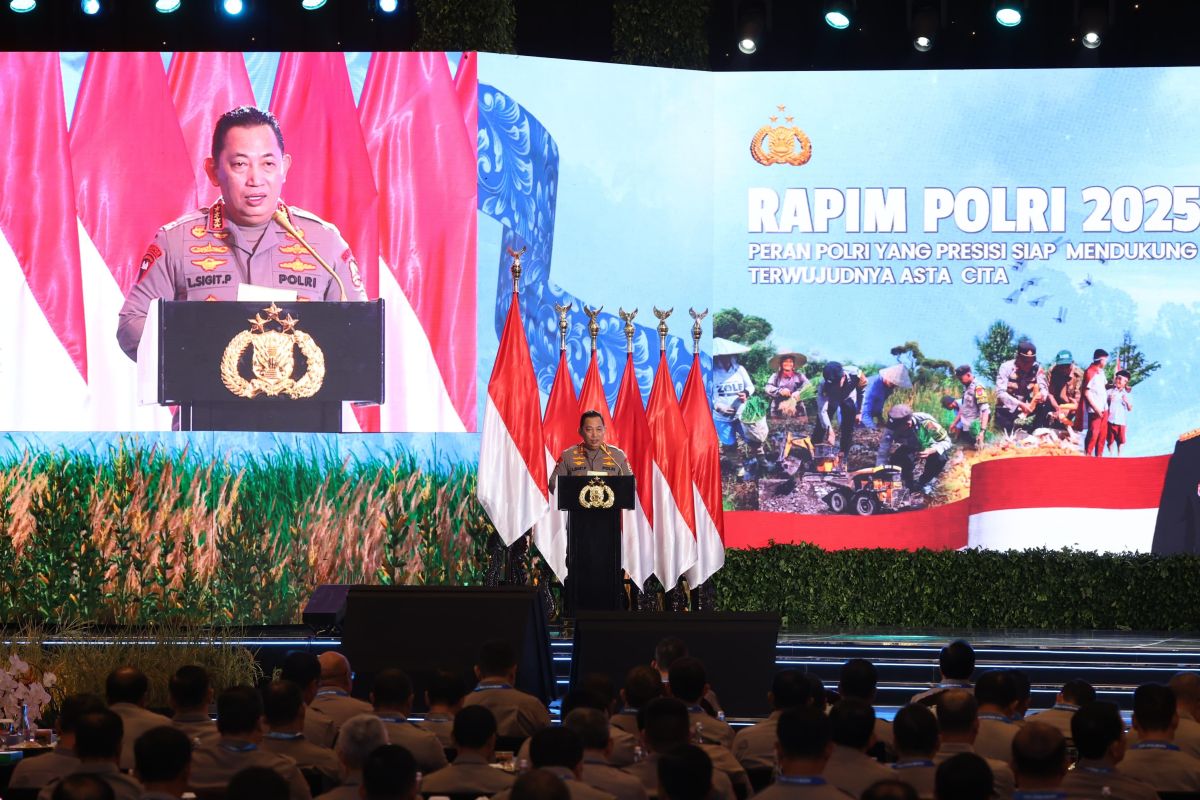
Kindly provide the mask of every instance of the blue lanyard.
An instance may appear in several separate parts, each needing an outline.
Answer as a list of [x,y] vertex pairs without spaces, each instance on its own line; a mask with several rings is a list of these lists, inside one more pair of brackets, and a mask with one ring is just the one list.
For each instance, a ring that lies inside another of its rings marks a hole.
[[917,761],[899,762],[892,765],[893,770],[901,770],[924,767],[934,767],[934,762],[931,760],[915,760]]
[[257,745],[253,742],[249,742],[244,744],[239,744],[221,743],[221,748],[231,752],[249,752],[257,749]]
[[777,783],[805,786],[817,786],[826,784],[826,780],[819,776],[801,776],[781,775],[776,778]]
[[385,722],[397,724],[409,723],[409,720],[403,716],[389,716],[377,715],[379,719]]
[[1114,769],[1110,767],[1080,766],[1076,766],[1078,770],[1092,774],[1105,775],[1109,775],[1114,773]]
[[303,733],[274,732],[265,733],[265,738],[276,740],[283,740],[287,741],[292,740],[298,740],[303,738]]
[[1067,792],[1045,791],[1018,791],[1013,793],[1013,800],[1066,800],[1067,796]]
[[1136,750],[1154,750],[1177,751],[1181,750],[1178,746],[1167,742],[1150,741],[1148,742],[1140,742],[1132,747]]
[[1074,712],[1079,710],[1080,706],[1072,704],[1064,703],[1054,704],[1053,709],[1058,710],[1063,710],[1070,711]]
[[987,720],[998,721],[1007,724],[1012,724],[1011,720],[1003,715],[994,713],[978,713],[978,718],[982,720],[986,719]]
[[512,689],[512,686],[504,683],[499,684],[478,684],[473,691],[477,692],[502,689]]
[[317,692],[317,697],[328,696],[348,697],[350,695],[343,690],[337,689],[325,689]]

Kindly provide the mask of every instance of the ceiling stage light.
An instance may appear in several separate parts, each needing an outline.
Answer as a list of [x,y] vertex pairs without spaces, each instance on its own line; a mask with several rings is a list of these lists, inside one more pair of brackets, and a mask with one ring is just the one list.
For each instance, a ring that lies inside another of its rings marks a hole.
[[938,34],[942,26],[945,15],[945,6],[938,0],[909,0],[908,13],[910,31],[914,48],[920,52],[926,52],[933,48]]
[[398,9],[399,4],[398,0],[378,0],[378,7],[381,12],[387,14],[395,13]]
[[853,21],[854,2],[846,0],[833,0],[825,3],[824,19],[827,25],[837,30],[843,30],[849,28]]
[[740,52],[747,54],[753,54],[757,49],[757,45],[755,39],[747,37],[740,40],[738,45]]
[[155,0],[155,10],[164,14],[175,12],[181,7],[181,0]]
[[239,16],[244,10],[245,6],[243,0],[222,0],[221,5],[222,10],[228,15],[233,16]]
[[326,4],[326,0],[301,0],[301,5],[304,10],[315,10],[320,8]]
[[86,15],[97,15],[101,9],[100,0],[81,0],[80,4],[82,12]]
[[998,7],[995,12],[995,18],[998,23],[1005,27],[1016,27],[1022,23],[1023,15],[1020,9],[1012,5],[1005,4]]
[[36,5],[36,0],[10,0],[9,6],[11,11],[18,13],[26,13],[35,9]]

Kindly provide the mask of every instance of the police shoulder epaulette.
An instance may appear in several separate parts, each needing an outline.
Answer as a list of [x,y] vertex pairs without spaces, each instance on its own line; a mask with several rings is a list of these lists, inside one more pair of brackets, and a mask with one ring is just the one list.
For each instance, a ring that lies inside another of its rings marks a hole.
[[1179,437],[1179,441],[1186,441],[1196,437],[1200,436],[1200,427],[1187,432],[1183,434]]
[[307,210],[294,206],[288,206],[287,210],[292,215],[316,222],[326,228],[340,234],[337,227],[332,223]]
[[626,455],[621,449],[612,445],[606,444],[604,446],[605,450],[624,456]]
[[184,224],[195,221],[199,219],[203,219],[207,216],[208,208],[202,208],[195,211],[189,212],[170,222],[162,226],[160,230],[167,231]]

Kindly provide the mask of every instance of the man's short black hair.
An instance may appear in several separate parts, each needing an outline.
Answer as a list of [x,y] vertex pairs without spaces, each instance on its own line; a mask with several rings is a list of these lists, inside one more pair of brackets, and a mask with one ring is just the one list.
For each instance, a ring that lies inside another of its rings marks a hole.
[[1113,743],[1119,741],[1124,731],[1124,726],[1118,707],[1111,702],[1097,701],[1083,706],[1072,715],[1071,724],[1072,738],[1081,758],[1094,759],[1102,758]]
[[291,681],[277,680],[269,684],[263,691],[262,699],[263,705],[263,713],[267,723],[270,727],[275,728],[292,724],[297,719],[304,704],[302,691],[298,685]]
[[702,662],[698,659],[689,656],[677,660],[671,664],[669,671],[669,687],[672,695],[687,703],[695,703],[702,697],[707,681],[707,676]]
[[554,767],[563,767],[573,770],[583,760],[584,750],[582,741],[578,733],[562,726],[545,728],[534,734],[531,739],[529,752],[531,763],[535,768]]
[[811,687],[803,672],[795,669],[785,669],[776,673],[773,679],[771,690],[774,710],[780,710],[812,704]]
[[1176,694],[1167,686],[1151,682],[1135,689],[1133,719],[1143,730],[1159,732],[1168,730],[1177,712]]
[[943,678],[958,680],[970,680],[975,668],[975,652],[969,643],[962,639],[951,642],[941,650],[939,658],[939,667]]
[[906,706],[898,711],[893,722],[893,732],[896,749],[904,755],[913,755],[932,756],[937,750],[939,733],[937,719],[927,706],[917,703]]
[[857,658],[848,660],[840,669],[838,689],[839,693],[842,697],[852,697],[870,702],[874,699],[877,688],[878,674],[874,665],[866,659]]
[[138,705],[144,701],[149,689],[149,680],[139,668],[129,665],[118,668],[109,673],[106,679],[106,698],[109,705],[122,702]]
[[602,425],[604,420],[603,415],[599,412],[595,410],[587,410],[581,414],[579,425],[580,430],[584,427],[587,419],[592,418],[600,419]]
[[1030,700],[1031,696],[1031,682],[1027,673],[1018,669],[1007,670],[1013,681],[1016,694],[1015,700],[1023,703]]
[[277,118],[269,111],[263,110],[253,106],[241,106],[224,113],[218,120],[213,132],[211,155],[214,160],[218,160],[225,143],[226,136],[229,130],[236,127],[249,128],[265,125],[271,129],[279,146],[280,153],[286,152],[282,133]]
[[936,717],[939,729],[942,733],[957,734],[969,733],[978,718],[978,700],[970,691],[963,689],[951,689],[943,692],[937,696],[937,713]]
[[108,709],[82,714],[78,719],[75,730],[76,742],[75,748],[77,757],[81,759],[116,759],[121,753],[124,726],[120,716]]
[[565,716],[577,708],[588,708],[604,712],[609,711],[609,706],[600,695],[587,689],[579,688],[570,692],[562,698],[560,705],[560,718]]
[[873,784],[862,793],[861,800],[919,800],[919,796],[915,788],[910,785],[895,779],[883,779]]
[[485,643],[481,649],[477,665],[483,677],[492,677],[504,675],[517,664],[517,657],[515,649],[510,642],[503,640],[493,640]]
[[1089,683],[1081,679],[1073,679],[1066,682],[1061,689],[1061,693],[1065,702],[1076,705],[1084,705],[1095,701],[1096,697],[1096,692],[1093,686]]
[[452,736],[459,748],[476,749],[483,748],[489,740],[497,731],[497,724],[494,714],[486,707],[479,705],[471,705],[465,707],[455,715],[452,727]]
[[111,786],[105,781],[96,775],[88,773],[75,773],[65,777],[56,784],[51,796],[51,800],[115,800],[115,795]]
[[364,763],[362,771],[362,782],[367,800],[390,800],[410,796],[415,788],[417,777],[417,765],[415,759],[407,749],[399,745],[389,744],[375,749],[368,757]]
[[973,370],[971,366],[966,364],[958,366],[955,370],[956,377],[960,378],[964,376],[969,374],[973,374]]
[[220,734],[231,735],[244,734],[254,731],[263,715],[263,705],[259,694],[252,686],[238,685],[229,688],[221,692],[217,699],[217,727]]
[[459,702],[467,693],[467,683],[459,671],[446,668],[436,668],[432,674],[426,692],[430,703],[452,706]]
[[266,767],[247,767],[234,775],[229,782],[225,795],[226,800],[289,800],[289,788],[285,779],[274,770]]
[[608,746],[611,737],[608,717],[604,712],[596,709],[579,707],[563,715],[563,726],[572,730],[578,734],[585,749],[603,750]]
[[823,756],[831,738],[830,721],[822,711],[813,706],[808,706],[784,710],[778,719],[776,736],[783,757],[798,758],[817,758]]
[[373,700],[375,708],[404,706],[412,698],[413,688],[411,680],[403,670],[396,668],[387,668],[376,674],[372,687]]
[[809,703],[823,712],[827,709],[828,700],[823,681],[815,673],[807,672],[802,674],[805,681],[808,685]]
[[1018,690],[1016,681],[1011,671],[1007,670],[991,670],[981,674],[976,683],[975,690],[976,699],[981,706],[989,704],[1005,708],[1018,700]]
[[713,772],[712,760],[704,750],[694,745],[684,744],[671,748],[660,755],[657,765],[657,776],[661,790],[659,797],[663,800],[690,800],[707,797],[711,791]]
[[651,749],[658,753],[662,753],[674,746],[688,743],[690,728],[690,717],[687,706],[679,699],[671,697],[659,697],[649,701],[638,713],[638,725]]
[[565,782],[555,774],[547,770],[533,769],[521,776],[513,783],[509,794],[510,800],[570,800],[570,794]]
[[142,734],[134,743],[135,769],[139,778],[143,783],[172,781],[181,777],[191,761],[192,747],[189,737],[182,731],[172,726],[167,725],[154,728]]
[[81,716],[87,713],[106,710],[105,702],[99,696],[92,694],[77,694],[66,697],[60,705],[57,726],[59,733],[69,734],[74,732]]
[[579,682],[578,687],[591,693],[602,700],[606,704],[606,708],[611,707],[615,699],[616,694],[612,679],[609,674],[601,672],[592,672],[583,676]]
[[287,654],[283,661],[280,671],[280,678],[296,683],[302,690],[307,689],[313,682],[319,682],[321,672],[320,663],[317,655],[307,651],[294,651]]
[[832,740],[837,744],[859,750],[866,748],[874,731],[876,715],[873,708],[867,701],[853,697],[846,697],[832,707],[828,715]]
[[655,648],[655,660],[658,670],[668,670],[675,660],[688,656],[689,652],[687,645],[680,637],[669,636],[657,641]]
[[935,797],[957,800],[989,800],[993,793],[994,777],[990,767],[984,758],[974,753],[959,753],[952,756],[937,767],[935,774]]
[[195,708],[205,704],[207,700],[210,683],[208,673],[203,667],[196,665],[186,665],[179,668],[169,680],[168,688],[170,696],[176,705],[181,708]]
[[646,665],[640,665],[633,668],[628,672],[625,680],[624,691],[625,702],[632,708],[640,709],[653,699],[664,694],[661,678],[657,671]]
[[1064,767],[1067,754],[1066,739],[1058,729],[1047,724],[1038,722],[1034,719],[1028,721],[1017,731],[1012,743],[1012,767],[1017,774],[1038,778],[1050,778],[1060,774]]

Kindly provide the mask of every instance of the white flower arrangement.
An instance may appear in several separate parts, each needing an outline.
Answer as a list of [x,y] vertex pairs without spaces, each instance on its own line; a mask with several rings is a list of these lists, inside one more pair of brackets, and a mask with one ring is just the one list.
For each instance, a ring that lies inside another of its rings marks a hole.
[[7,666],[0,668],[0,716],[13,720],[19,724],[21,717],[21,707],[26,705],[29,721],[32,726],[40,718],[43,710],[52,701],[48,691],[57,683],[57,677],[53,672],[45,671],[38,675],[36,670],[16,654],[11,654]]

